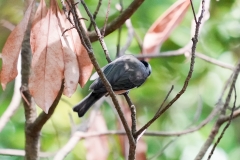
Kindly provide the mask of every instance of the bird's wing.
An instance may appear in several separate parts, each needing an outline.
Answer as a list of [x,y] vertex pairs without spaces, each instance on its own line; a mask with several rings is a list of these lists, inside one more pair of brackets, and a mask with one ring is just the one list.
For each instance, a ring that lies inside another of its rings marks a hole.
[[[120,76],[124,71],[124,63],[119,62],[117,63],[110,63],[106,66],[104,68],[103,72],[111,85],[114,84],[114,83]],[[99,77],[90,85],[90,89],[96,91],[97,93],[98,91],[101,92],[104,90],[105,92],[106,90],[102,82]]]
[[132,74],[132,70],[131,72],[130,69],[128,69],[126,70],[120,74],[113,84],[112,83],[112,87],[114,91],[125,90],[129,90],[136,87],[136,85],[133,85],[135,84],[131,82],[129,78],[129,75]]
[[[114,91],[123,90],[128,90],[139,86],[146,80],[147,76],[143,71],[146,69],[144,65],[139,61],[135,58],[134,60],[130,55],[126,55],[121,58],[117,59],[114,61],[110,63],[105,67],[103,68],[103,72],[105,75],[110,84],[111,84]],[[106,90],[103,84],[100,79],[101,78],[98,78],[91,84],[90,89],[94,92],[106,92]]]
[[[95,72],[95,74],[94,72],[90,78],[90,81],[97,80],[95,79],[99,78],[99,76],[97,72]],[[109,66],[109,64],[101,68],[102,72],[103,71]]]

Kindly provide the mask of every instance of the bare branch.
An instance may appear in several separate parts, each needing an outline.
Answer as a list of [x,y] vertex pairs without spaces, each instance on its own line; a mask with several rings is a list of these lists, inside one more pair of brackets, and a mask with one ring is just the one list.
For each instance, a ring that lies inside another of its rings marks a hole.
[[[10,119],[13,116],[20,105],[21,99],[21,95],[19,90],[21,86],[21,74],[18,74],[16,78],[15,79],[14,87],[13,96],[9,105],[6,110],[2,115],[0,118],[0,133],[4,127]],[[21,70],[21,57],[20,55],[18,59],[17,66],[18,70]]]
[[126,26],[128,30],[128,34],[126,42],[122,48],[121,49],[119,55],[123,55],[130,46],[132,41],[134,37],[134,31],[131,21],[131,19],[127,19],[125,23]]
[[234,104],[232,108],[231,114],[230,114],[228,122],[221,133],[221,134],[218,138],[211,151],[208,157],[208,160],[210,160],[212,155],[213,155],[213,153],[215,149],[219,143],[228,127],[229,127],[231,122],[233,118],[233,114],[236,107],[236,103],[237,95],[235,86],[234,84],[234,88],[235,98],[234,96],[235,100],[234,98]]
[[160,110],[158,114],[157,114],[147,123],[140,129],[137,132],[134,136],[137,137],[144,131],[158,118],[177,100],[185,91],[188,85],[189,81],[191,78],[193,71],[195,60],[195,55],[196,47],[198,40],[199,31],[201,23],[202,20],[204,16],[204,12],[205,8],[204,7],[204,3],[205,1],[203,0],[202,3],[202,7],[200,16],[199,16],[197,24],[196,25],[194,38],[193,36],[192,40],[193,42],[192,47],[192,51],[190,67],[189,71],[183,86],[182,88],[176,96],[161,110]]
[[[114,31],[124,24],[124,23],[128,18],[132,16],[132,15],[140,6],[144,1],[145,0],[134,0],[128,7],[128,8],[123,11],[120,15],[106,26],[105,35],[106,36]],[[92,42],[96,41],[98,38],[97,34],[95,32],[91,32],[88,34],[91,41]]]
[[230,69],[230,70],[234,70],[234,66],[231,65],[217,60],[213,58],[207,56],[201,53],[198,53],[197,51],[196,56],[197,57],[201,59],[206,61],[207,62],[214,64],[223,68]]
[[227,117],[222,118],[225,114],[226,110],[229,105],[229,104],[233,90],[234,90],[235,84],[239,74],[240,70],[240,61],[239,61],[235,70],[234,73],[232,80],[231,86],[226,99],[222,110],[221,115],[216,122],[209,135],[207,140],[205,142],[201,148],[199,152],[195,158],[195,160],[201,160],[202,158],[205,154],[208,149],[214,140],[214,139],[218,132],[221,126],[225,121],[222,120],[229,120],[229,122],[232,118],[231,117],[235,118],[236,113],[232,113],[232,116],[228,117],[228,119],[225,118]]
[[[117,44],[116,51],[117,49],[116,53],[116,57],[117,57],[121,56],[120,52],[120,48],[121,44],[120,46],[121,38],[122,27],[121,25],[118,29]],[[115,6],[117,10],[119,10],[120,13],[122,13],[123,9],[123,4],[122,0],[119,0],[119,4],[115,4],[117,5]]]
[[107,23],[108,22],[108,18],[110,10],[110,8],[111,0],[108,0],[108,4],[107,11],[105,18],[104,26],[103,27],[102,32],[101,32],[103,37],[104,37]]
[[[149,54],[143,54],[135,56],[138,58],[151,58],[168,57],[184,55],[187,51],[188,53],[190,49],[190,47],[191,46],[187,45],[186,46],[177,50],[162,52],[155,54],[157,53]],[[201,59],[207,62],[211,63],[220,67],[232,70],[234,70],[234,66],[231,65],[220,61],[210,57],[204,54],[197,52],[196,53],[196,57]]]
[[174,87],[173,84],[172,86],[165,98],[159,108],[155,115],[158,115],[162,108],[168,98]]
[[193,0],[190,0],[193,13],[195,23],[197,24],[197,21],[194,7],[192,1]]
[[[106,58],[109,63],[111,62],[111,60],[109,56],[109,52],[108,51],[102,35],[98,27],[97,26],[97,25],[94,19],[93,18],[93,17],[86,5],[84,1],[82,0],[81,1],[81,2],[87,13],[90,18],[91,22],[93,25],[96,33],[98,37],[98,39],[104,51]],[[90,40],[89,43],[90,45]],[[87,39],[89,39],[88,37]]]
[[[124,119],[124,115],[121,109],[114,93],[109,82],[107,80],[105,76],[102,72],[99,66],[93,53],[93,52],[90,41],[84,30],[83,28],[82,30],[81,24],[78,22],[79,20],[75,18],[74,20],[76,28],[81,38],[81,35],[84,42],[85,41],[85,46],[88,52],[90,58],[95,68],[107,90],[110,96],[111,97],[116,109],[117,110],[120,117],[123,125],[127,133],[130,143],[134,143],[134,139],[133,139],[132,135],[125,118]],[[82,0],[81,2],[86,10],[91,20],[92,21],[96,31],[97,32],[100,39],[101,44],[102,44],[104,49],[106,49],[105,44],[106,43],[102,43],[101,34],[97,27],[96,26],[91,14],[88,10],[84,2]],[[74,18],[77,14],[76,13],[76,9],[74,5],[74,2],[71,0],[71,6],[74,8],[71,10],[72,12]]]
[[37,159],[39,152],[39,140],[40,132],[36,134],[33,136],[30,134],[31,132],[28,128],[30,124],[32,124],[35,120],[37,116],[37,113],[35,104],[33,99],[29,92],[28,85],[30,73],[32,54],[30,46],[30,25],[29,25],[24,37],[23,44],[22,42],[21,63],[21,68],[22,80],[21,89],[20,89],[22,93],[26,121],[25,122],[25,150],[26,154],[25,156],[26,160]]
[[132,135],[134,135],[136,131],[137,124],[136,119],[136,110],[135,106],[131,101],[131,100],[127,94],[124,94],[124,96],[127,102],[131,112],[132,127],[131,129],[132,131]]
[[[4,155],[15,156],[25,156],[25,154],[26,154],[24,150],[14,149],[0,149],[0,155]],[[51,157],[55,154],[50,152],[49,153],[47,152],[40,152],[39,155],[39,157],[46,158]]]
[[[88,132],[76,131],[76,132],[72,134],[72,136],[64,147],[58,151],[54,158],[55,160],[59,160],[64,159],[64,158],[76,145],[80,140],[92,137],[96,137],[110,135],[126,135],[126,133],[125,131],[117,130],[119,131],[109,130],[110,131],[98,132]],[[144,133],[144,136],[178,136],[188,134],[196,131],[202,128],[203,127],[215,117],[219,112],[219,110],[221,106],[218,105],[214,107],[214,108],[207,118],[201,122],[198,126],[188,129],[179,132],[179,131],[166,132],[162,131],[148,131]],[[240,109],[233,112],[233,119],[239,117],[240,115]],[[226,122],[229,120],[229,116],[224,116],[226,117],[222,117],[222,121],[225,122]]]
[[4,27],[10,30],[11,32],[15,27],[15,25],[14,25],[8,21],[4,19],[2,19],[1,21],[0,19],[0,24]]
[[[102,0],[99,0],[98,3],[98,4],[95,11],[93,15],[93,19],[95,20],[101,6],[102,2]],[[88,28],[88,31],[90,31],[92,26],[92,22],[91,22]]]

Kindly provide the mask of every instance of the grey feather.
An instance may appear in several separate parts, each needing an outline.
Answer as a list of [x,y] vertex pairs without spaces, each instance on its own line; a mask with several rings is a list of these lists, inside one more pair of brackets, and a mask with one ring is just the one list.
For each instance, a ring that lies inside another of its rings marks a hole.
[[[131,55],[125,55],[123,56],[118,58],[102,68],[102,70],[110,84],[111,84],[113,90],[116,91],[120,91],[125,90],[127,91],[133,88],[141,86],[145,81],[147,78],[151,73],[151,67],[147,62],[138,60],[138,59]],[[96,73],[92,75],[91,80],[95,80],[89,87],[92,92],[77,105],[74,107],[74,111],[78,113],[79,117],[83,116],[88,109],[99,99],[104,95],[108,92],[107,91],[101,80]]]

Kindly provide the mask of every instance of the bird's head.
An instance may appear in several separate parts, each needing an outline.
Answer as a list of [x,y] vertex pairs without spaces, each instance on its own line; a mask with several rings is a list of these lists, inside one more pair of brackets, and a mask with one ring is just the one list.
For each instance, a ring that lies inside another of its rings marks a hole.
[[151,66],[149,63],[143,60],[140,61],[145,65],[143,66],[145,66],[148,73],[148,77],[150,75],[152,71]]

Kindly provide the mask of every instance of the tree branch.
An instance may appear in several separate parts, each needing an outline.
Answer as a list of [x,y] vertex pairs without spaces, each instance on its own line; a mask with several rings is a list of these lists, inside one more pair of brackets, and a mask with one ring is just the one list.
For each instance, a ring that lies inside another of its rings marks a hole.
[[[0,149],[0,155],[7,155],[12,157],[13,156],[25,156],[25,154],[26,154],[24,150],[14,149]],[[39,153],[39,157],[46,158],[52,157],[54,154],[55,153],[41,152]]]
[[[134,143],[134,140],[131,134],[131,132],[129,128],[123,113],[115,95],[110,84],[101,70],[101,69],[99,66],[98,62],[97,62],[93,52],[91,44],[89,39],[85,32],[85,31],[81,25],[77,16],[76,8],[75,8],[73,0],[71,0],[71,4],[70,8],[72,8],[71,12],[72,12],[74,18],[75,26],[79,34],[79,35],[84,42],[83,44],[87,51],[92,63],[103,83],[111,98],[119,115],[125,130],[128,136],[130,143]],[[81,2],[85,8],[83,0]],[[92,17],[91,14],[89,14],[90,18]],[[93,20],[93,24],[94,26],[94,22]],[[96,31],[99,33],[101,32]],[[104,46],[104,43],[103,44]]]
[[192,39],[193,42],[192,47],[190,68],[186,79],[182,88],[176,96],[161,110],[147,123],[140,129],[138,130],[134,136],[135,137],[137,137],[141,135],[153,122],[157,119],[169,108],[170,108],[173,103],[181,97],[181,96],[185,91],[192,76],[195,61],[195,57],[196,45],[197,45],[199,32],[202,19],[203,19],[205,9],[204,6],[205,1],[203,0],[202,2],[202,6],[201,13],[196,24],[195,30],[195,34],[193,38]]
[[[189,44],[188,46],[187,44],[186,46],[177,50],[161,52],[156,54],[157,53],[149,54],[144,54],[144,53],[140,55],[135,56],[140,59],[143,58],[153,58],[168,57],[179,56],[183,55],[187,52],[189,52],[190,48]],[[195,56],[198,58],[199,58],[207,62],[211,63],[220,67],[232,70],[234,70],[234,66],[223,62],[213,58],[201,53],[197,52],[196,52]]]
[[[124,24],[124,23],[128,18],[132,16],[132,15],[140,6],[144,1],[145,0],[134,0],[129,6],[129,7],[124,10],[120,15],[106,26],[105,35],[106,36],[114,31]],[[96,33],[96,32],[91,31],[93,32],[89,32],[88,35],[91,42],[93,42],[97,40],[98,38],[97,34]]]
[[208,137],[208,138],[203,145],[195,158],[195,160],[201,160],[207,151],[210,146],[213,142],[215,137],[219,131],[219,130],[221,126],[225,121],[226,120],[230,120],[236,116],[238,112],[234,113],[233,111],[233,115],[230,117],[226,118],[225,113],[226,110],[229,105],[229,104],[234,87],[240,71],[240,61],[239,61],[236,68],[234,72],[233,78],[230,89],[228,93],[227,98],[224,104],[221,114],[217,120]]

